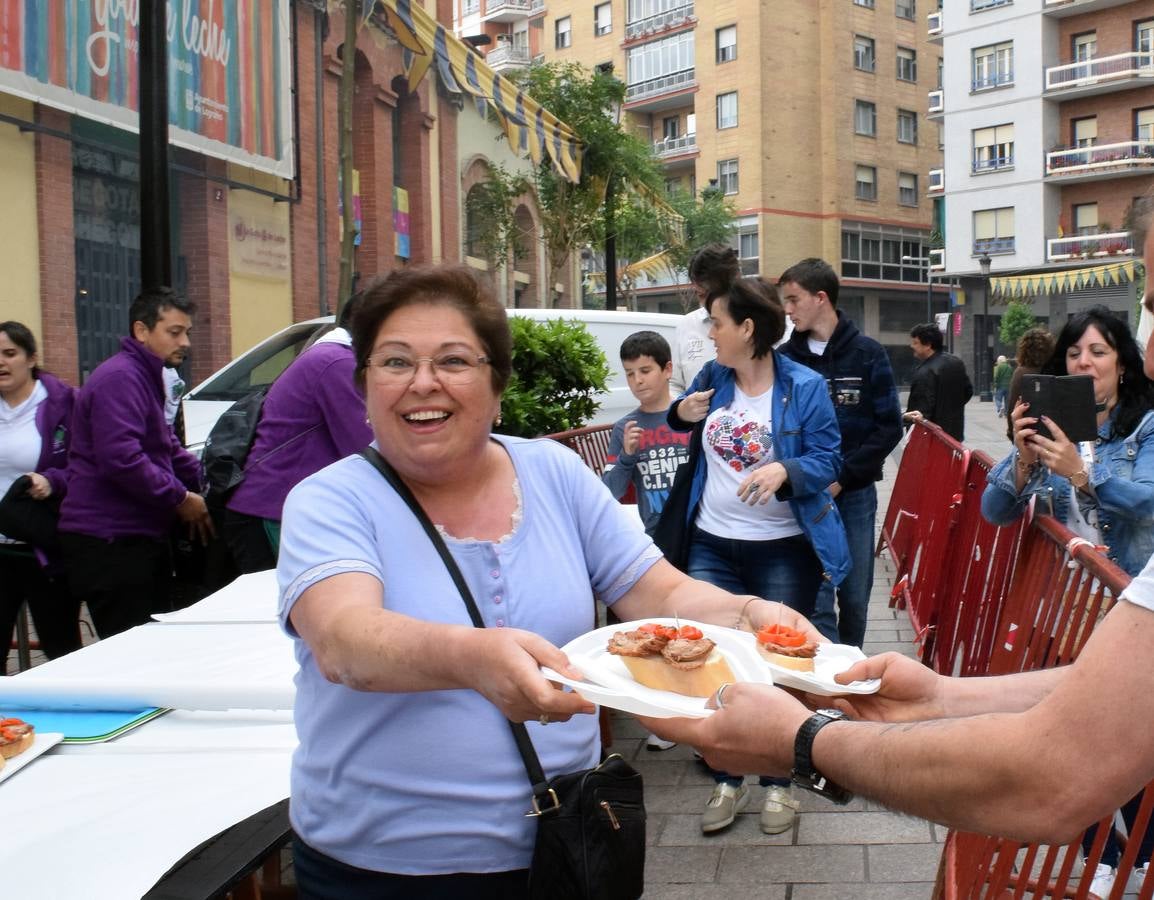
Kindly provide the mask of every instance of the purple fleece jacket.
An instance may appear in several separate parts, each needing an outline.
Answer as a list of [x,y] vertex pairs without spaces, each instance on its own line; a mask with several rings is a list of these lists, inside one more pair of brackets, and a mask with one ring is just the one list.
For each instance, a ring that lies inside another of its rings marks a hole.
[[354,384],[355,358],[351,347],[338,342],[322,342],[309,348],[283,372],[270,389],[263,406],[253,446],[247,458],[245,478],[226,504],[229,510],[267,519],[280,520],[285,499],[292,488],[303,479],[330,464],[362,449],[372,441],[372,433],[366,421],[365,401]]
[[155,538],[165,537],[173,523],[175,510],[189,491],[200,491],[201,469],[199,461],[179,444],[164,416],[163,361],[134,338],[121,338],[121,351],[101,364],[82,387],[76,402],[68,467],[68,491],[61,508],[60,531],[108,539],[137,536]]
[[41,439],[41,451],[35,471],[46,477],[51,486],[53,497],[63,498],[67,490],[67,462],[72,433],[72,417],[77,394],[76,389],[48,373],[40,372],[37,377],[48,393],[36,411],[36,426]]

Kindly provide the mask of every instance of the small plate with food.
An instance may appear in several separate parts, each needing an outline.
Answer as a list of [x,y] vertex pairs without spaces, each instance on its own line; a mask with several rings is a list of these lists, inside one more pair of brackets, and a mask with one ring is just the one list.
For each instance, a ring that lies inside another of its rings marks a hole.
[[809,639],[801,632],[784,625],[765,625],[755,634],[757,651],[771,671],[775,684],[822,696],[876,693],[880,687],[880,680],[855,681],[845,685],[836,682],[833,677],[867,657],[860,649],[851,645],[817,643]]
[[631,713],[654,717],[703,717],[713,713],[705,704],[722,683],[745,681],[773,685],[774,677],[758,657],[750,634],[729,628],[667,617],[612,625],[586,633],[561,648],[569,658],[571,665],[582,673],[587,681],[570,680],[546,668],[547,679],[568,685],[590,701]]
[[57,744],[63,739],[63,733],[37,733],[32,725],[17,718],[0,718],[0,782],[11,776],[39,756],[45,753]]

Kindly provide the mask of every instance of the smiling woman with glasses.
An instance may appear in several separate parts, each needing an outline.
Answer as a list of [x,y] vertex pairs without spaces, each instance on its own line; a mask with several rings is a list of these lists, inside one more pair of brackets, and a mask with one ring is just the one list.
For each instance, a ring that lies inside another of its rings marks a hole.
[[580,679],[559,648],[593,627],[595,595],[626,621],[674,615],[721,625],[785,622],[817,635],[803,619],[776,604],[730,594],[681,574],[665,561],[632,513],[620,506],[576,454],[552,440],[528,440],[491,434],[512,369],[512,342],[504,307],[465,267],[404,268],[368,289],[351,331],[374,444],[439,532],[472,593],[486,628],[474,628],[458,588],[411,508],[364,457],[351,455],[294,488],[285,506],[279,564],[282,624],[295,641],[298,695],[295,717],[301,744],[293,763],[291,816],[296,833],[295,872],[301,897],[524,897],[535,829],[529,781],[506,720],[528,723],[532,742],[547,773],[573,772],[595,764],[600,750],[594,707],[575,693],[559,691],[539,672],[542,664]]

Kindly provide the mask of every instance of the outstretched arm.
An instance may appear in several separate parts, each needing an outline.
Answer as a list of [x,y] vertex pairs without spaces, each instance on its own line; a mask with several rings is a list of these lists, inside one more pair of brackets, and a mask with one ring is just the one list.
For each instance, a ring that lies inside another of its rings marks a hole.
[[[934,688],[921,698],[939,704],[938,714],[960,716],[899,724],[868,722],[835,723],[823,729],[813,744],[817,770],[838,783],[896,809],[957,828],[1030,841],[1064,843],[1134,795],[1154,776],[1154,761],[1149,752],[1148,723],[1154,714],[1154,690],[1147,660],[1154,641],[1154,613],[1122,602],[1095,632],[1075,664],[1058,674],[1034,673],[1025,678],[981,679],[978,684],[952,686],[934,700]],[[810,711],[790,695],[774,688],[740,684],[727,689],[724,709],[705,720],[644,720],[657,734],[700,747],[711,764],[728,770],[786,774],[792,768],[793,738]],[[967,715],[985,707],[996,711]]]

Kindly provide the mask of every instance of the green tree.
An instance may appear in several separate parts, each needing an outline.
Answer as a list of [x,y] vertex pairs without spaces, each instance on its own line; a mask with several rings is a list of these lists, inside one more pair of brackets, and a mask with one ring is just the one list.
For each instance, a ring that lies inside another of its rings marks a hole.
[[605,391],[610,373],[604,353],[583,323],[563,319],[536,321],[520,316],[509,316],[509,323],[513,339],[513,373],[502,398],[501,425],[496,429],[501,433],[525,437],[533,437],[580,427],[593,416],[599,405],[598,395]]
[[[656,197],[662,189],[662,170],[653,155],[651,145],[623,128],[614,115],[625,99],[625,85],[610,73],[592,71],[576,63],[551,63],[527,68],[513,76],[528,95],[568,125],[582,142],[584,152],[581,176],[577,184],[565,180],[546,159],[534,171],[533,179],[539,208],[542,239],[546,249],[549,284],[555,284],[571,255],[582,247],[602,242],[607,232],[622,237],[622,229],[612,225],[606,228],[606,194],[616,199],[611,205],[613,220],[631,185],[644,185]],[[639,239],[635,240],[630,252],[638,252]]]
[[485,260],[494,272],[506,264],[511,253],[516,258],[524,253],[524,238],[515,225],[514,202],[531,188],[529,179],[521,174],[511,172],[501,165],[490,168],[490,178],[471,187],[466,197],[467,221],[471,226],[467,238],[468,254]]
[[999,329],[999,337],[1002,343],[1016,348],[1019,339],[1027,331],[1037,325],[1037,321],[1030,305],[1020,300],[1013,300],[1008,305],[1005,313],[1001,319]]
[[[710,243],[728,244],[732,240],[736,227],[736,210],[720,189],[706,187],[697,198],[687,192],[677,191],[669,201],[683,219],[684,226],[677,238],[669,245],[668,256],[672,270],[680,272],[685,271],[694,252],[701,247]],[[695,307],[697,302],[692,291],[686,291],[682,299],[686,312]]]

